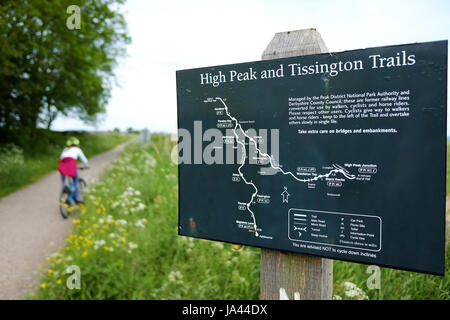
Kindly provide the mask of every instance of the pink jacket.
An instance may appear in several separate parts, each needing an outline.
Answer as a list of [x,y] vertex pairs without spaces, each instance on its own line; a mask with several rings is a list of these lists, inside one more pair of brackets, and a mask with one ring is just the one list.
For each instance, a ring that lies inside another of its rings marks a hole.
[[77,172],[77,162],[74,158],[68,157],[66,157],[61,159],[60,158],[58,170],[61,174],[61,175],[71,177],[75,177]]

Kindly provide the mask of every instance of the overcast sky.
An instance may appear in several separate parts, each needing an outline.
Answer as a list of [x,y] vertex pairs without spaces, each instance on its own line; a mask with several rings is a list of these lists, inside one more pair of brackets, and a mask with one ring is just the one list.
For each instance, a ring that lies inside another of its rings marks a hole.
[[124,7],[132,42],[128,49],[128,57],[117,70],[119,87],[115,87],[106,114],[96,127],[87,126],[78,121],[60,117],[55,122],[53,128],[57,130],[82,129],[93,130],[108,130],[117,127],[123,130],[129,127],[139,129],[148,127],[151,131],[177,132],[175,70],[260,60],[262,53],[276,32],[295,30],[307,28],[316,28],[322,36],[330,52],[340,51],[370,47],[449,39],[450,29],[450,1],[392,1],[352,1],[288,0],[260,1],[233,0],[183,1],[129,0]]

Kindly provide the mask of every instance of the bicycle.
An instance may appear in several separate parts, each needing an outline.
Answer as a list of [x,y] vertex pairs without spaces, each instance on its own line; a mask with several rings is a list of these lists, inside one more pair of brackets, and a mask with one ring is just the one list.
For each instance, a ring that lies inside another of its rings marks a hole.
[[[69,216],[75,208],[75,185],[74,181],[72,177],[66,176],[65,184],[62,189],[59,201],[59,209],[60,213],[64,219],[68,218]],[[81,201],[83,200],[83,194],[84,190],[87,186],[86,181],[82,178],[78,176],[79,187],[78,194]],[[81,171],[88,168],[82,167],[77,168]]]

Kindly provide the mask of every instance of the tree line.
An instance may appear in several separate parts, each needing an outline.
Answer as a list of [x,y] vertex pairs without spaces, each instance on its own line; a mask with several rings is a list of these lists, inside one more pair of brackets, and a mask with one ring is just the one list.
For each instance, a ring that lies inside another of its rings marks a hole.
[[114,77],[114,68],[122,57],[126,55],[126,46],[130,41],[124,16],[120,10],[126,0],[77,0],[78,13],[79,23],[78,28],[70,28],[71,15],[67,8],[73,4],[73,0],[2,0],[0,4],[0,142],[8,142],[32,138],[37,135],[39,127],[50,128],[52,123],[58,115],[74,116],[88,122],[95,122],[99,114],[105,112],[105,107],[109,98]]

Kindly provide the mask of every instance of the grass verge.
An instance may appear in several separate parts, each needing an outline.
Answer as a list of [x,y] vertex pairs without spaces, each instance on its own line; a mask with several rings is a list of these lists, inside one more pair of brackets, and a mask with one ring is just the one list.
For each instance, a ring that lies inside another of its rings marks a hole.
[[[47,259],[47,264],[42,270],[43,277],[39,287],[33,290],[32,298],[41,299],[259,299],[260,254],[258,249],[246,247],[236,251],[228,244],[177,236],[177,207],[178,203],[177,166],[170,162],[170,152],[173,146],[167,135],[152,135],[152,145],[144,150],[136,144],[130,144],[99,183],[90,190],[86,209],[73,220],[74,230],[67,240],[67,244]],[[450,287],[449,274],[450,268],[447,257],[447,277],[432,276],[381,268],[381,290],[367,290],[366,282],[370,274],[366,273],[367,266],[354,263],[334,261],[334,294],[347,299],[449,299]],[[74,273],[66,273],[67,268],[74,264],[80,268],[80,289],[70,290],[66,285]]]
[[[170,160],[171,143],[168,136],[152,135],[152,146],[143,150],[136,144],[131,144],[105,175],[101,182],[91,189],[87,198],[87,211],[78,213],[72,235],[67,238],[67,246],[60,248],[52,257],[47,257],[48,263],[43,272],[44,276],[41,284],[34,296],[39,299],[189,299],[255,299],[259,297],[259,252],[251,248],[246,248],[236,251],[226,244],[177,236],[177,207],[178,201],[177,168]],[[69,275],[64,273],[69,265],[77,265],[81,272],[81,290],[69,290],[66,285]]]

